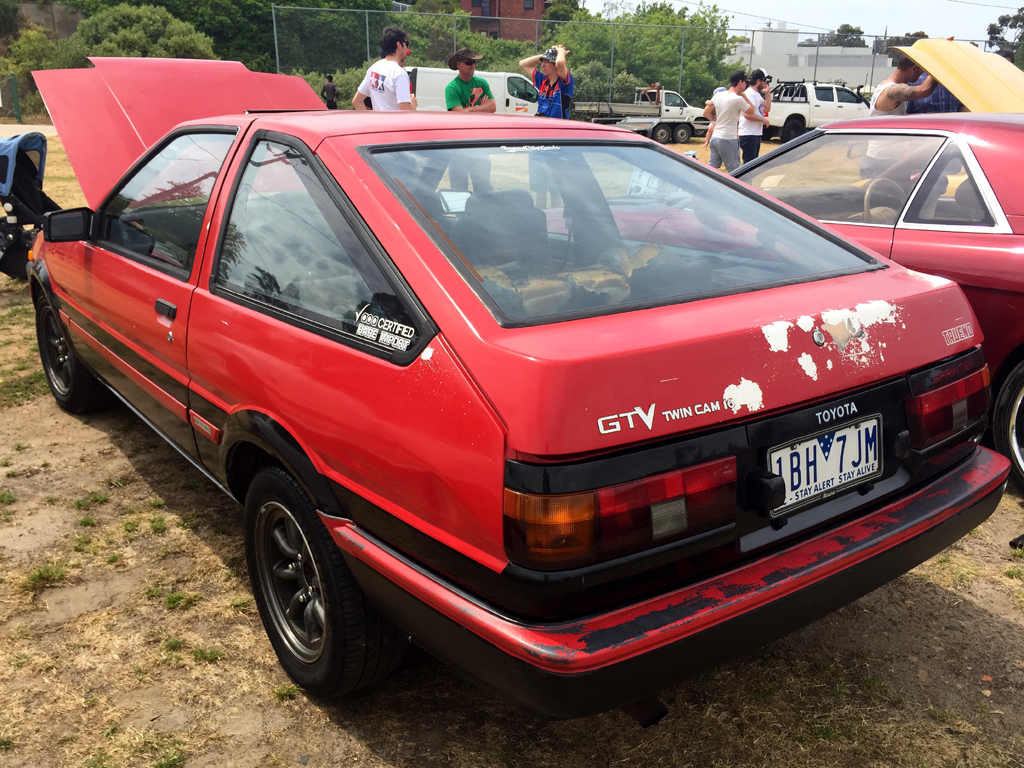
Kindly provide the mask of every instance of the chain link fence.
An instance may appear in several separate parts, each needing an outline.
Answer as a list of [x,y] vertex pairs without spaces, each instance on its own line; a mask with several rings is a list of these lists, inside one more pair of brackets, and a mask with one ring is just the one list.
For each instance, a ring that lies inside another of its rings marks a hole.
[[[518,62],[558,42],[570,49],[569,64],[576,80],[576,101],[632,102],[636,88],[654,83],[677,91],[692,104],[701,106],[717,86],[726,84],[733,69],[764,69],[776,81],[834,82],[869,91],[890,74],[899,56],[896,46],[911,46],[917,38],[867,35],[809,34],[793,29],[739,29],[719,27],[670,26],[612,22],[567,22],[537,19],[272,6],[277,72],[304,76],[318,94],[327,74],[333,75],[341,94],[340,104],[346,105],[370,63],[380,58],[379,42],[383,28],[393,25],[405,28],[413,45],[405,66],[446,67],[449,55],[465,45],[484,55],[479,70],[518,72]],[[989,42],[971,41],[987,51]]]

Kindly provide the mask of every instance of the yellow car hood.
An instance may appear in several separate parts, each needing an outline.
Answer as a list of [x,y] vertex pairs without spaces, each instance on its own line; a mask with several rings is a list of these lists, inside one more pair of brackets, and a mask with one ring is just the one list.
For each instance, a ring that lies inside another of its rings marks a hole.
[[972,112],[1005,113],[1024,113],[1024,72],[999,55],[984,52],[969,43],[942,39],[921,39],[912,46],[896,48],[933,76]]

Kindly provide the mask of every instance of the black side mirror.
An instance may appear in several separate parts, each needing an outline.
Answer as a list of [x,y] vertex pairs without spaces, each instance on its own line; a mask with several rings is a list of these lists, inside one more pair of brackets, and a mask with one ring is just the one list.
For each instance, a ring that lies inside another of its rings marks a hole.
[[93,211],[88,208],[77,208],[46,213],[43,217],[43,233],[45,242],[71,242],[90,239]]

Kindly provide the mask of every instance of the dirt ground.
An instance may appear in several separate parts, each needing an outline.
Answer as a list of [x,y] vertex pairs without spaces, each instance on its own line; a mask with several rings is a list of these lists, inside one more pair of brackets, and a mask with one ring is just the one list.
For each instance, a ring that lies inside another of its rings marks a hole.
[[[0,765],[80,768],[290,765],[507,767],[676,766],[886,767],[981,766],[1024,768],[1024,552],[1013,553],[1006,543],[1024,529],[1022,499],[1009,492],[991,519],[941,555],[874,593],[770,647],[662,694],[671,712],[657,727],[643,731],[620,711],[573,722],[545,723],[522,716],[413,646],[400,669],[379,687],[336,702],[312,699],[289,684],[264,634],[246,581],[239,508],[121,406],[85,419],[58,410],[40,377],[29,297],[23,283],[2,280],[0,290]],[[49,193],[65,205],[84,204],[58,141],[51,142]]]

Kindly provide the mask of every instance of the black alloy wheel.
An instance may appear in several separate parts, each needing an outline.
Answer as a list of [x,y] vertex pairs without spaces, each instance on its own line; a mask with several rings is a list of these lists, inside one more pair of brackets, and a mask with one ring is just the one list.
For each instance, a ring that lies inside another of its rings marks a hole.
[[43,371],[52,394],[60,407],[70,413],[83,414],[98,410],[110,404],[112,400],[109,390],[80,362],[68,340],[67,333],[57,313],[43,297],[36,304],[36,324],[37,340]]
[[316,508],[297,481],[281,468],[272,465],[260,471],[253,480],[246,496],[245,544],[252,589],[266,631],[284,670],[308,693],[321,696],[340,696],[378,681],[398,665],[408,644],[408,637],[388,622],[367,602],[340,551],[317,514]]

